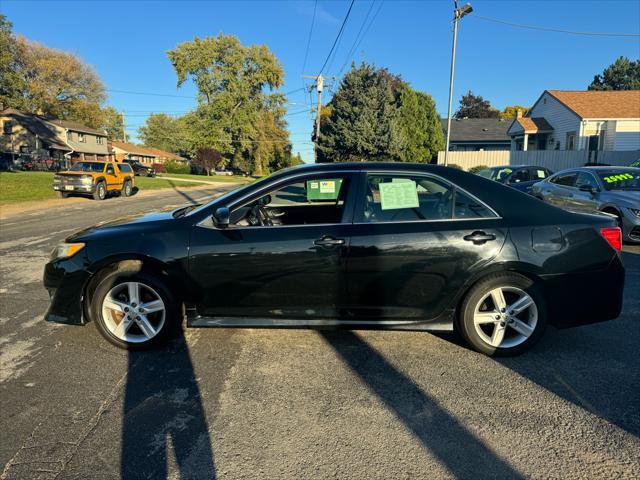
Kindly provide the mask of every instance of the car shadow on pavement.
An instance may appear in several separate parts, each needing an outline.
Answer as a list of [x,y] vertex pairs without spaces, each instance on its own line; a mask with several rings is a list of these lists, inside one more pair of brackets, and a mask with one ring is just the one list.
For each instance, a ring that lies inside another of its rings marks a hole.
[[187,193],[182,190],[180,190],[176,185],[174,181],[168,180],[169,183],[174,190],[188,201],[191,205],[196,205],[200,203],[194,198]]
[[124,400],[121,451],[121,479],[149,478],[162,479],[170,477],[216,479],[216,474],[212,446],[202,400],[189,351],[182,330],[179,335],[165,348],[156,351],[128,352],[128,374]]
[[479,471],[485,478],[503,478],[516,479],[524,477],[505,461],[499,457],[476,436],[444,409],[410,378],[395,368],[378,352],[352,331],[324,331],[320,333],[326,342],[336,351],[343,360],[397,417],[421,442],[440,461],[448,468],[455,478],[477,478]]

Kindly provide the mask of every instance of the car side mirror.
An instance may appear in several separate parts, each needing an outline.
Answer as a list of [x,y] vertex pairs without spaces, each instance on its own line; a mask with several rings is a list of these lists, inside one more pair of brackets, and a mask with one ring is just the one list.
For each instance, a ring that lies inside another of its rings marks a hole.
[[215,212],[213,216],[214,225],[219,228],[223,229],[228,227],[230,223],[230,210],[226,207],[219,207]]

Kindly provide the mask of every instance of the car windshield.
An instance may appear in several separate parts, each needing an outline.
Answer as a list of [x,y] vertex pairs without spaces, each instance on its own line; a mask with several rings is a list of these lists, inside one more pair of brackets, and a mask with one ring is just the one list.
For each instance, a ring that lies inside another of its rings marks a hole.
[[598,171],[597,173],[603,183],[606,190],[631,190],[635,191],[640,190],[640,170],[625,169],[625,170],[620,169],[618,170],[610,170]]
[[513,168],[503,167],[497,167],[495,168],[490,168],[482,170],[478,173],[479,175],[493,180],[500,181],[504,179],[513,172]]
[[100,173],[104,170],[105,163],[101,162],[79,162],[71,167],[70,171],[94,172]]
[[[195,209],[189,212],[184,216],[191,216],[197,214],[202,211],[208,208],[215,202],[221,201],[235,194],[244,192],[247,193],[252,190],[259,188],[262,184],[267,183],[271,180],[274,174],[273,174],[256,181],[255,181],[236,189],[234,189],[213,200],[212,201],[202,205]],[[285,170],[280,171],[275,173],[280,173]]]

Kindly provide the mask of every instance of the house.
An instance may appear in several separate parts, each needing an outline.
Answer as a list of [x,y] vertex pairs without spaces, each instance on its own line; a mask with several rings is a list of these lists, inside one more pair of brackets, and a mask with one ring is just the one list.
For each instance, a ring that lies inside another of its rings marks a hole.
[[622,91],[581,91],[545,90],[535,103],[527,116],[522,116],[520,111],[509,127],[508,134],[511,140],[511,150],[585,150],[590,160],[597,159],[597,151],[623,151],[640,150],[640,90]]
[[180,156],[173,153],[152,147],[143,147],[147,150],[157,155],[157,159],[158,163],[164,163],[167,161],[183,162],[184,163],[188,162],[188,159]]
[[0,111],[0,126],[2,135],[0,137],[0,152],[6,157],[13,159],[19,156],[29,155],[33,158],[50,159],[61,161],[68,160],[72,163],[81,160],[105,160],[108,156],[106,132],[88,127],[75,122],[52,119],[10,108]]
[[[507,132],[510,122],[506,120],[493,118],[481,119],[464,118],[462,119],[452,119],[451,124],[450,147],[450,151],[481,151],[510,150],[511,140]],[[447,128],[447,118],[441,119],[445,136]]]
[[151,165],[158,162],[158,155],[149,150],[148,148],[129,143],[116,141],[110,141],[109,146],[110,158],[120,162],[124,160],[136,160],[145,165]]

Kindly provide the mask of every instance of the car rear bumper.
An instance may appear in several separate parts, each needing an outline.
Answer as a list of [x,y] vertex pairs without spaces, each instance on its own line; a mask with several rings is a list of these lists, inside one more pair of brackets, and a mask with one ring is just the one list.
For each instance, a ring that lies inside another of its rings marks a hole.
[[542,276],[549,302],[549,322],[559,328],[565,328],[595,323],[614,319],[618,317],[622,310],[625,271],[620,257],[617,253],[605,270],[598,271],[547,276]]
[[43,281],[45,288],[49,291],[50,303],[45,315],[45,320],[51,322],[69,324],[82,325],[86,323],[83,313],[82,303],[84,288],[92,275],[81,266],[82,260],[73,257],[65,260],[57,260],[47,263],[45,267]]

